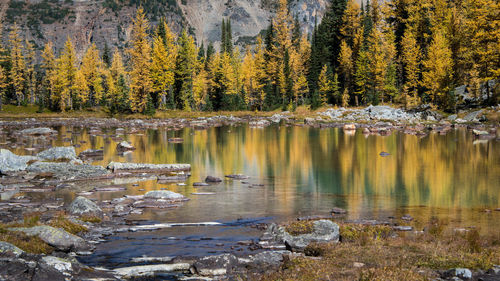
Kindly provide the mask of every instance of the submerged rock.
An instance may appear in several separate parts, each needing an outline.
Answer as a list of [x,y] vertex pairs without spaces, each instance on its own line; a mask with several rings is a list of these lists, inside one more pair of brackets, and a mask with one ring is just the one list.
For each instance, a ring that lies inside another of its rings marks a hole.
[[102,217],[103,213],[100,207],[98,206],[92,201],[84,197],[79,196],[68,206],[68,210],[70,214],[74,215],[83,216],[81,215],[93,216]]
[[233,179],[241,180],[243,179],[247,179],[250,177],[245,175],[239,174],[229,174],[231,175],[226,175],[225,177]]
[[30,236],[37,236],[45,242],[50,245],[62,251],[86,251],[90,249],[89,245],[85,241],[85,240],[62,229],[43,225],[45,226],[36,226],[28,228],[11,228],[8,230],[16,231],[20,231]]
[[37,157],[29,156],[19,156],[6,149],[0,149],[0,173],[12,172],[23,171],[27,169],[29,162],[37,161],[38,159]]
[[204,186],[209,186],[209,184],[204,182],[195,182],[194,181],[193,186],[197,187]]
[[67,160],[71,160],[76,159],[76,155],[75,148],[71,146],[69,147],[54,147],[47,150],[41,152],[37,154],[37,157],[44,160],[52,161]]
[[104,153],[104,151],[103,150],[93,149],[87,149],[79,154],[79,157],[82,158],[88,158],[103,157]]

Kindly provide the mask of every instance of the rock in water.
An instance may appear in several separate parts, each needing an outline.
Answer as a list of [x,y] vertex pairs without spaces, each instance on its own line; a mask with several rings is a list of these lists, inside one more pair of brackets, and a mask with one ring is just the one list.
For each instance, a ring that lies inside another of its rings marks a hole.
[[84,197],[79,196],[69,205],[68,210],[71,213],[69,214],[81,216],[83,215],[92,216],[102,217],[103,213],[100,207],[98,206],[92,201]]
[[37,157],[29,156],[19,156],[6,149],[0,149],[0,173],[22,171],[26,170],[30,161],[35,161],[39,159]]
[[213,183],[222,182],[222,179],[218,178],[219,177],[207,176],[205,180],[205,182],[211,182]]
[[71,146],[69,147],[54,147],[39,153],[36,155],[41,159],[50,161],[71,160],[76,159],[76,155],[75,148]]
[[197,187],[204,186],[209,186],[209,184],[204,182],[195,182],[194,181],[193,186]]
[[190,164],[153,164],[137,163],[115,162],[110,162],[106,168],[115,172],[119,172],[121,171],[135,173],[158,173],[178,171],[187,171],[191,169]]
[[44,174],[51,173],[53,177],[59,180],[87,180],[106,177],[110,173],[104,167],[100,166],[80,164],[63,163],[51,162],[37,162],[30,165],[26,170],[31,173],[38,174]]
[[151,191],[147,192],[144,196],[144,198],[158,199],[177,200],[183,200],[185,197],[181,194],[166,190],[154,190],[156,191]]
[[387,152],[382,152],[381,151],[380,156],[385,157],[389,156],[391,154]]
[[241,180],[243,179],[247,179],[250,177],[245,175],[239,174],[232,174],[230,175],[226,175],[225,177],[233,179]]
[[88,251],[90,247],[85,241],[85,240],[75,235],[69,233],[62,229],[43,225],[45,226],[38,226],[27,228],[11,228],[8,230],[17,231],[21,231],[30,236],[37,236],[45,242],[50,245],[62,251]]
[[46,135],[57,134],[57,131],[50,128],[47,128],[43,127],[41,128],[34,128],[26,129],[19,131],[19,134],[22,135]]
[[332,207],[331,213],[336,214],[346,214],[347,212],[346,210],[338,207],[334,207],[333,209]]
[[123,141],[119,143],[116,148],[118,152],[132,151],[136,149],[132,145],[126,141]]

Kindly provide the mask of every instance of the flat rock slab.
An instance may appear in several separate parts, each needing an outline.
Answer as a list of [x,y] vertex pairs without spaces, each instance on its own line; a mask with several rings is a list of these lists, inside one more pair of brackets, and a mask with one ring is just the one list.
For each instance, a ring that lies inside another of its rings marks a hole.
[[241,180],[243,179],[247,179],[250,177],[245,175],[239,174],[229,174],[231,175],[226,175],[225,177],[233,179]]
[[182,200],[186,198],[181,194],[167,190],[153,190],[155,191],[150,191],[145,194],[144,197],[144,198],[148,199],[158,199],[177,200]]
[[62,229],[49,226],[34,226],[36,227],[24,228],[11,228],[8,230],[15,231],[20,231],[30,236],[37,236],[45,242],[50,245],[60,250],[65,251],[86,251],[90,249],[89,245],[85,241],[85,240]]
[[76,164],[65,163],[45,162],[37,162],[30,165],[27,169],[28,172],[33,173],[40,174],[51,173],[56,179],[65,181],[78,180],[87,180],[94,179],[105,178],[111,174],[104,167],[84,164],[80,165]]
[[57,131],[50,128],[42,127],[40,128],[31,128],[22,130],[18,132],[21,135],[35,135],[33,136],[40,135],[46,135],[57,134]]
[[185,171],[189,171],[191,168],[190,164],[152,164],[136,163],[116,162],[112,162],[108,164],[107,169],[112,171],[116,173],[121,171],[125,172],[138,173],[160,173],[164,172]]
[[188,263],[176,263],[174,264],[163,264],[149,265],[126,267],[122,268],[118,268],[114,270],[115,273],[126,278],[154,276],[157,273],[162,273],[178,271],[188,271],[191,265]]

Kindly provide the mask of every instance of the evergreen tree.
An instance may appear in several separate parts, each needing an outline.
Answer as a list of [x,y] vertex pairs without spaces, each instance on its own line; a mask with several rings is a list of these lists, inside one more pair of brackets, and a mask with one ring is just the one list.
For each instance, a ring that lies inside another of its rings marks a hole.
[[371,101],[370,80],[370,60],[367,51],[361,50],[356,62],[355,82],[356,88],[356,92],[355,90],[356,97],[361,96],[363,103],[367,103]]
[[167,109],[167,97],[169,90],[174,86],[175,57],[169,57],[169,53],[166,48],[164,44],[164,40],[160,37],[156,36],[153,43],[151,70],[152,89],[156,92],[160,93],[160,109]]
[[187,34],[186,30],[183,30],[178,40],[179,49],[176,62],[176,67],[175,80],[177,92],[177,96],[175,100],[177,107],[189,111],[193,108],[193,80],[195,75],[196,59],[196,48],[193,38]]
[[105,66],[109,68],[111,64],[111,60],[110,51],[107,43],[105,40],[105,43],[103,51],[102,60],[105,65]]

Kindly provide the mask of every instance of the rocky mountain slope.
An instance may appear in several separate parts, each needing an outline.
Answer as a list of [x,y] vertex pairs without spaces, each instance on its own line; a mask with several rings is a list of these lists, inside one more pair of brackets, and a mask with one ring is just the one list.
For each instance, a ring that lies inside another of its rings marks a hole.
[[[48,40],[53,41],[56,47],[61,47],[68,36],[72,37],[79,55],[94,41],[101,50],[106,42],[109,46],[125,47],[130,35],[130,26],[138,3],[141,2],[150,20],[154,24],[164,15],[175,32],[179,32],[184,28],[189,28],[190,33],[194,34],[198,44],[218,41],[220,37],[220,25],[223,18],[230,19],[232,23],[233,37],[237,43],[252,42],[259,33],[267,27],[277,5],[277,0],[150,0],[146,1],[134,0],[3,0],[0,4],[0,16],[3,22],[4,36],[8,33],[11,26],[16,22],[20,27],[24,36],[35,44],[40,50]],[[324,13],[328,0],[290,0],[290,8],[293,15],[297,15],[305,32],[311,32],[316,15],[319,20]]]

